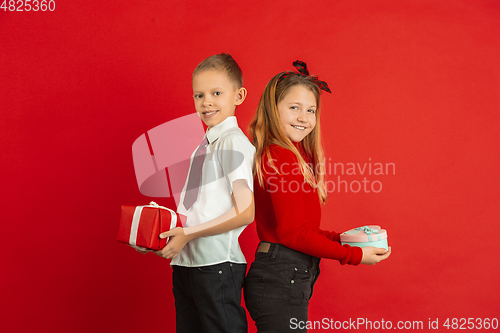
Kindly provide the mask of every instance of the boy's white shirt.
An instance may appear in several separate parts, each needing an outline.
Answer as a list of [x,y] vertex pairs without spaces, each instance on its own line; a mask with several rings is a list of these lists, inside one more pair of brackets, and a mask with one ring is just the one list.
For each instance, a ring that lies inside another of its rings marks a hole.
[[[197,200],[188,211],[183,204],[187,183],[187,179],[180,197],[180,201],[177,212],[186,216],[186,227],[196,226],[212,220],[233,208],[232,193],[232,183],[239,179],[245,179],[249,188],[253,193],[253,181],[252,168],[255,152],[255,148],[238,126],[236,116],[230,116],[220,123],[208,130],[206,134],[209,143],[206,149],[206,157],[202,169],[202,185],[199,191]],[[224,262],[241,263],[247,263],[239,245],[238,238],[246,225],[221,234],[196,238],[187,243],[178,256],[171,260],[171,265],[176,265],[193,267],[213,265]],[[191,156],[191,162],[195,153],[196,149]]]

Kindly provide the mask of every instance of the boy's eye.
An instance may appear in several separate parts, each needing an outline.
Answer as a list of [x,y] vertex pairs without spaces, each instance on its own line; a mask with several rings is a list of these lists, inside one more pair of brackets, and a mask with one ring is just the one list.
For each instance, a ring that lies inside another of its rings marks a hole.
[[213,95],[217,96],[221,95],[221,92],[218,91],[213,93],[215,94]]
[[199,99],[202,98],[202,94],[195,94],[194,97],[195,99]]

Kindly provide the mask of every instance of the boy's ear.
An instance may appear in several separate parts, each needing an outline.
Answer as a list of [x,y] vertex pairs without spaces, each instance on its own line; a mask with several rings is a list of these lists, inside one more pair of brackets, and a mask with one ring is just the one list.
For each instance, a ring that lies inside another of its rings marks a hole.
[[240,87],[237,92],[235,105],[239,105],[242,104],[245,99],[247,94],[247,91],[244,87]]

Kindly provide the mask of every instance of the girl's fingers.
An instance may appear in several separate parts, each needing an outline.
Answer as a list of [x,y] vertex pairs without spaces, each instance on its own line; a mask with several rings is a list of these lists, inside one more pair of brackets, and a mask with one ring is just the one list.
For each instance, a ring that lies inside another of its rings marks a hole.
[[386,259],[390,256],[391,252],[391,248],[389,246],[389,249],[385,254],[381,256],[381,260],[385,260]]

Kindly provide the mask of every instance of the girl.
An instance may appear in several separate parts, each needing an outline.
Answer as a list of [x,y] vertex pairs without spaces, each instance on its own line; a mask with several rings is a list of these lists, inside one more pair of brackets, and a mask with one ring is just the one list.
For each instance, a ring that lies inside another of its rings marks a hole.
[[326,83],[310,76],[304,63],[297,60],[294,64],[299,72],[283,72],[274,76],[267,85],[261,97],[256,114],[250,126],[253,141],[256,151],[254,166],[255,218],[260,243],[253,263],[245,280],[244,293],[246,307],[260,332],[298,332],[307,332],[298,328],[297,323],[307,321],[309,300],[312,296],[313,286],[319,274],[319,258],[337,259],[342,264],[374,264],[389,257],[390,251],[371,247],[359,248],[339,244],[339,234],[319,229],[321,214],[320,205],[326,202],[327,196],[324,180],[324,158],[320,135],[320,89],[330,92]]

